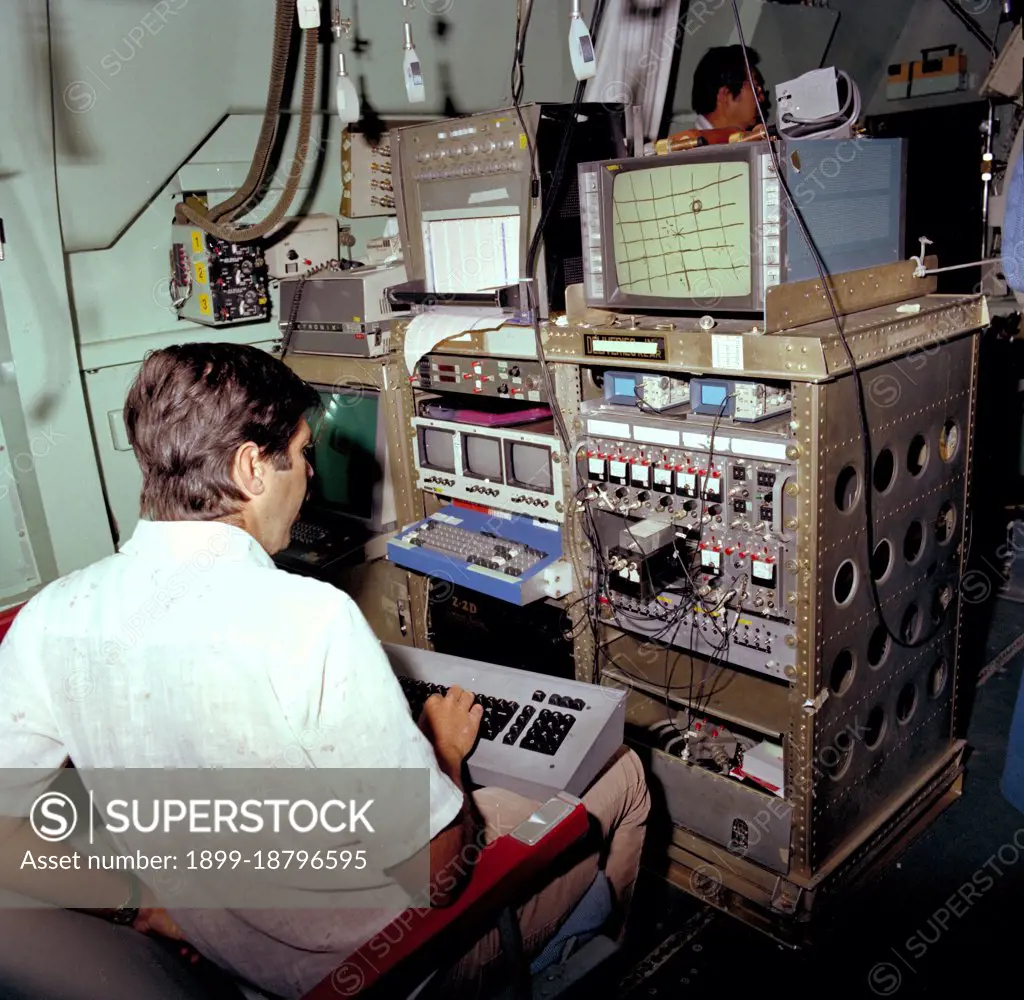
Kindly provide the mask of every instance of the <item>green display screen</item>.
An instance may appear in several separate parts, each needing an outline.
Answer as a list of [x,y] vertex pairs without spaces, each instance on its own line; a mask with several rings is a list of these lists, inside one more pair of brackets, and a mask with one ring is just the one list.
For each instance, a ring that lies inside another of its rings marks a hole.
[[752,290],[750,165],[744,161],[672,164],[624,172],[615,177],[612,191],[614,215],[612,237],[616,278],[621,290],[632,295],[685,299],[719,299],[750,296]]
[[309,501],[318,506],[367,521],[374,514],[374,491],[383,474],[377,454],[379,393],[371,391],[320,391],[323,409],[309,415],[313,437],[307,455],[314,471],[310,486]]

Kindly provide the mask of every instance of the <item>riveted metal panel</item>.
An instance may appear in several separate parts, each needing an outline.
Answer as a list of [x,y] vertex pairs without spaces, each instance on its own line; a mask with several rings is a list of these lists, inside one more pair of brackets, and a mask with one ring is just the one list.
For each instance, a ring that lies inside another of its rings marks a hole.
[[819,438],[826,423],[825,395],[817,385],[794,385],[792,426],[798,450],[797,605],[797,675],[791,694],[790,728],[784,751],[787,797],[793,808],[791,870],[809,872],[809,831],[813,789],[814,717],[807,704],[815,698],[821,617],[820,596],[819,517],[822,504],[823,478],[820,468],[821,458]]
[[[912,778],[934,766],[949,748],[955,674],[963,511],[967,466],[966,436],[971,428],[973,338],[963,338],[862,372],[874,467],[865,474],[855,383],[851,376],[821,387],[830,419],[819,426],[821,460],[818,591],[821,607],[817,686],[823,701],[815,716],[814,806],[810,824],[810,870],[826,862],[853,829],[871,823]],[[876,559],[869,559],[865,538],[865,493],[871,490]],[[877,584],[886,625],[880,623],[871,594],[870,575],[880,575]],[[956,450],[940,445],[945,427],[956,428]],[[956,524],[951,528],[939,515],[944,509],[956,510]]]

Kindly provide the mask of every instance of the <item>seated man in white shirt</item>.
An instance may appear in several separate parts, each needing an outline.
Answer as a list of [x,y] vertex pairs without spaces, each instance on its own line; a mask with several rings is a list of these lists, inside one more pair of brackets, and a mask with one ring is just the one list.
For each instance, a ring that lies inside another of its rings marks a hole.
[[764,79],[757,67],[761,56],[748,46],[747,53],[757,86],[756,92],[751,86],[741,45],[711,48],[700,61],[694,75],[691,106],[698,115],[696,128],[703,130],[731,128],[750,131],[760,123],[757,107],[761,106],[767,116],[768,98],[764,88]]
[[[382,648],[352,600],[333,586],[278,569],[270,557],[286,545],[308,489],[311,430],[306,418],[319,397],[281,362],[253,346],[194,344],[157,351],[147,358],[127,398],[124,421],[143,476],[139,527],[119,553],[49,585],[21,611],[0,650],[0,768],[39,768],[56,773],[67,757],[79,768],[274,767],[298,757],[304,767],[430,769],[430,883],[475,837],[506,833],[538,805],[499,788],[465,794],[462,767],[476,740],[482,710],[458,687],[430,699],[417,726]],[[165,914],[147,893],[135,900],[123,875],[88,873],[112,909],[100,915],[151,932],[186,939],[197,951],[240,980],[280,997],[300,997],[392,919],[378,910],[186,910]],[[600,831],[590,856],[542,890],[519,914],[528,954],[539,953],[603,868],[624,917],[636,880],[650,799],[637,756],[623,748],[583,798]],[[502,974],[497,931],[486,935],[452,973],[449,995],[471,995]],[[6,856],[22,857],[29,833],[22,822],[6,821]],[[452,899],[462,885],[431,896],[435,904]]]

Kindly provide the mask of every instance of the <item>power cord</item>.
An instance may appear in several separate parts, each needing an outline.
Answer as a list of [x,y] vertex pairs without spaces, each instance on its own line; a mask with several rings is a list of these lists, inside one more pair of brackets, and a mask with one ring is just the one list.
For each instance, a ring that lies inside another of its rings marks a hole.
[[[539,259],[539,250],[545,230],[557,202],[586,84],[581,81],[576,85],[569,122],[563,133],[562,141],[552,178],[549,196],[545,201],[543,212],[534,232],[527,255],[526,266],[527,287],[530,300],[528,305],[532,313],[537,356],[548,397],[552,402],[552,412],[557,429],[566,451],[567,461],[572,455],[568,433],[562,415],[555,401],[554,381],[544,352],[540,327],[539,298],[536,289],[536,275]],[[540,182],[534,167],[534,156],[532,140],[522,113],[521,102],[525,80],[523,72],[527,32],[532,3],[529,4],[520,34],[517,26],[517,43],[515,64],[520,72],[516,82],[514,67],[513,102],[523,130],[526,135],[531,162],[532,182],[537,196],[540,192]],[[598,0],[591,25],[591,35],[595,45],[607,0]]]

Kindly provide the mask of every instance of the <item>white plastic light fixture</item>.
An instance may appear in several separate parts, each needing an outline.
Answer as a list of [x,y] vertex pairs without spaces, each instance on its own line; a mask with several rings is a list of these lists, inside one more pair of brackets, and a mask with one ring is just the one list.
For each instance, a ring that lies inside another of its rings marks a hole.
[[336,84],[337,113],[340,120],[344,123],[351,123],[358,120],[360,111],[360,101],[356,87],[347,73],[344,53],[338,52],[338,74]]
[[582,16],[581,7],[581,0],[573,0],[573,9],[571,14],[568,40],[570,57],[571,62],[576,79],[581,81],[592,78],[596,75],[596,57],[592,37]]
[[300,28],[304,30],[320,28],[320,0],[296,0],[297,16]]
[[423,103],[426,99],[425,88],[420,61],[413,45],[411,27],[408,22],[404,22],[403,67],[404,79],[409,103]]

